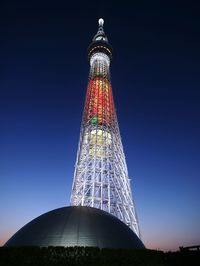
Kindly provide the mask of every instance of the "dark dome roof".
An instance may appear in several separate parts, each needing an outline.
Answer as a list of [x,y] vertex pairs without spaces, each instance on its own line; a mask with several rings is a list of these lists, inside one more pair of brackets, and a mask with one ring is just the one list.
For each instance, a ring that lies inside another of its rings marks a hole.
[[87,207],[73,206],[71,207],[65,207],[53,210],[38,217],[27,224],[17,232],[6,242],[5,246],[90,246],[104,248],[104,247],[111,248],[145,248],[142,242],[130,228],[114,216],[104,211],[95,208]]

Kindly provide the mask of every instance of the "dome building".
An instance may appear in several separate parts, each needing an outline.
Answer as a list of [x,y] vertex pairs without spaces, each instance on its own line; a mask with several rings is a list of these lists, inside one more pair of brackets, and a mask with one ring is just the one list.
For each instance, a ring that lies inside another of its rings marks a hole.
[[42,215],[33,220],[24,226],[9,239],[5,245],[6,247],[17,246],[82,246],[86,246],[104,248],[144,248],[144,245],[134,232],[126,225],[114,216],[104,211],[95,208],[79,206],[79,207],[74,206],[70,207],[65,207],[53,210]]

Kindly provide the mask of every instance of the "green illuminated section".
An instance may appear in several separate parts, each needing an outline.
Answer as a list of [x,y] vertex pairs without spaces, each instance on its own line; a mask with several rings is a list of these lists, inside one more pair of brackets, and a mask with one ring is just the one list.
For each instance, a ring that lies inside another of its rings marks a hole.
[[97,121],[97,117],[95,115],[91,120],[91,124],[96,125],[98,120]]

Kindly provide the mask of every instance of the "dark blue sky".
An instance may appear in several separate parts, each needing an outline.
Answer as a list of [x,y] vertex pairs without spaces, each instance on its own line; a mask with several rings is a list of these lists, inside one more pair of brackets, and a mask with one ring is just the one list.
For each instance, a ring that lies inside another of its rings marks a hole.
[[114,55],[111,67],[112,85],[121,133],[139,219],[143,240],[147,247],[167,250],[178,249],[179,245],[200,244],[200,195],[199,191],[200,183],[200,75],[200,20],[197,7],[192,2],[174,1],[124,1],[120,3],[114,1],[102,1],[97,4],[93,1],[77,1],[73,3],[66,1],[2,1],[0,21],[0,192],[0,244],[4,243],[13,233],[30,220],[49,210],[69,204],[69,200],[79,135],[80,126],[89,68],[87,60],[87,48],[97,29],[98,18],[103,17],[105,21],[105,31],[114,50]]

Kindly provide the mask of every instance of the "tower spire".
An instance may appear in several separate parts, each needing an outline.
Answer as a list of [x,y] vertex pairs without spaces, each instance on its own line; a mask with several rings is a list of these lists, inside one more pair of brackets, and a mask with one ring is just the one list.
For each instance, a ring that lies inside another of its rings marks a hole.
[[114,215],[126,224],[139,236],[139,229],[135,207],[132,195],[129,177],[118,125],[110,79],[110,72],[109,68],[112,56],[112,49],[104,32],[103,25],[104,20],[100,17],[98,31],[88,49],[88,56],[90,63],[90,70],[87,90],[80,135],[80,140],[77,155],[71,197],[71,205],[82,206],[88,206],[98,208],[108,212]]
[[102,18],[101,17],[98,21],[99,25],[99,27],[102,27],[103,29],[104,19]]
[[101,17],[98,21],[99,26],[98,29],[97,34],[94,36],[93,41],[93,42],[96,41],[101,41],[99,40],[103,41],[108,42],[107,36],[105,34],[103,26],[104,24],[104,19],[102,18]]

